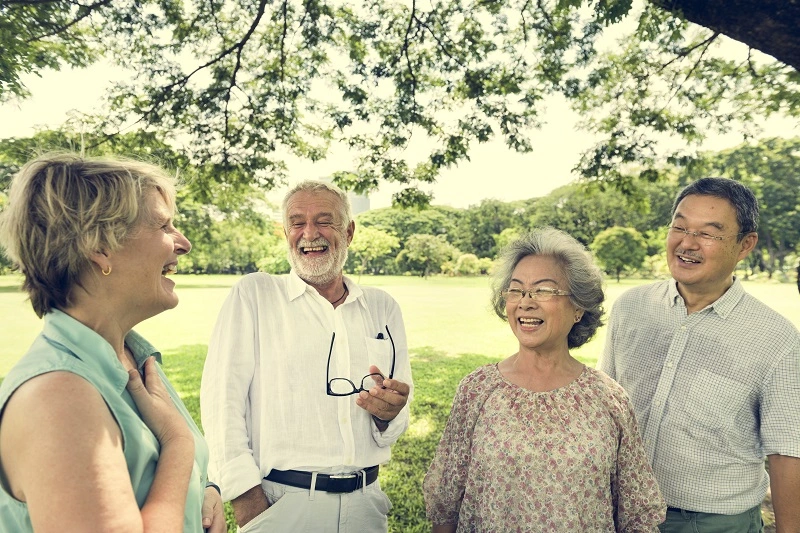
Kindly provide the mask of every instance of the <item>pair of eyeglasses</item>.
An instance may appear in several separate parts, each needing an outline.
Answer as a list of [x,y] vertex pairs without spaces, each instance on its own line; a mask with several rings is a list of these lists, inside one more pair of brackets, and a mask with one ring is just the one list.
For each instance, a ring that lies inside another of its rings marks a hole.
[[572,294],[562,290],[546,287],[541,287],[532,289],[510,288],[501,291],[501,295],[505,300],[506,302],[513,303],[519,302],[527,294],[533,301],[547,301],[556,296],[569,296]]
[[[351,379],[338,377],[330,379],[330,363],[335,337],[335,332],[333,332],[330,345],[326,371],[327,389],[327,395],[332,396],[348,396],[367,390],[375,385],[381,386],[384,379],[387,379],[380,373],[372,373],[363,377],[358,388]],[[392,346],[392,362],[388,379],[392,379],[395,367],[396,355],[395,345],[387,324],[385,329]],[[383,338],[381,334],[378,338]]]
[[732,236],[727,236],[717,235],[706,232],[690,231],[680,226],[669,225],[668,228],[670,235],[682,238],[685,236],[692,236],[701,244],[705,246],[711,246],[717,243],[733,237],[737,237],[743,234],[742,232],[736,234]]

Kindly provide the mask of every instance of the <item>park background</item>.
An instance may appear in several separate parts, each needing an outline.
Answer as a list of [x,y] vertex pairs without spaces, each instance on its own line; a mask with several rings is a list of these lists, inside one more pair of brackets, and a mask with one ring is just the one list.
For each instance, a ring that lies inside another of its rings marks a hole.
[[[329,177],[373,203],[356,217],[357,229],[346,270],[355,281],[387,289],[404,308],[417,391],[410,427],[380,478],[395,505],[390,517],[391,531],[427,531],[419,486],[444,425],[458,380],[478,366],[512,354],[517,345],[507,326],[489,311],[488,275],[501,246],[534,227],[551,226],[570,232],[590,249],[607,274],[607,307],[627,287],[666,277],[663,247],[672,199],[680,186],[710,174],[742,181],[755,191],[762,209],[758,248],[738,268],[747,290],[798,325],[800,216],[800,76],[800,11],[781,0],[561,1],[293,1],[201,2],[165,0],[16,2],[0,0],[0,210],[12,175],[38,152],[68,149],[91,155],[120,155],[153,161],[177,173],[185,185],[179,196],[176,224],[195,245],[175,279],[182,304],[137,328],[165,353],[165,369],[197,419],[199,378],[211,328],[222,300],[239,276],[257,270],[279,274],[288,270],[277,205],[285,188],[303,177]],[[22,355],[41,326],[27,303],[8,259],[0,254],[0,377]],[[603,330],[575,355],[594,365],[604,336]]]

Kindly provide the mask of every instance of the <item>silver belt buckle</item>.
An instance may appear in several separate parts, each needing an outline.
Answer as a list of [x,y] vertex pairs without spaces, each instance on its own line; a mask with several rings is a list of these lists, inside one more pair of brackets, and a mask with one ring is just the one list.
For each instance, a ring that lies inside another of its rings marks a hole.
[[329,475],[329,478],[336,479],[348,479],[356,477],[358,475],[355,473],[350,473],[348,474],[341,474]]

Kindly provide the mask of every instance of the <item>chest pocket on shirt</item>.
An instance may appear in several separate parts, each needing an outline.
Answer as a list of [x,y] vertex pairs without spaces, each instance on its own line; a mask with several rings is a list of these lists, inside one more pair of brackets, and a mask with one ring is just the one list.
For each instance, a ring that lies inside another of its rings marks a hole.
[[687,429],[691,434],[693,427],[722,431],[735,425],[734,420],[737,414],[746,404],[749,393],[749,388],[735,380],[704,370],[700,370],[691,382],[691,387],[682,404],[682,410],[686,416],[687,421],[690,425]]
[[388,377],[391,370],[392,362],[392,342],[388,339],[379,339],[369,338],[365,340],[368,352],[369,364],[377,366],[385,377]]

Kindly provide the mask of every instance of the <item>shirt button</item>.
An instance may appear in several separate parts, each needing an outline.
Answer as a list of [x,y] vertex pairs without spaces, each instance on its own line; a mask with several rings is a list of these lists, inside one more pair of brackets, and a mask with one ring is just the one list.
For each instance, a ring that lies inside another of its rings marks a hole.
[[682,330],[686,330],[686,326],[684,325],[682,325],[680,329]]
[[659,401],[655,401],[654,404],[655,407],[659,407],[661,404],[661,402]]
[[671,364],[673,363],[669,361],[666,363],[666,367],[669,368],[670,368],[674,365]]

